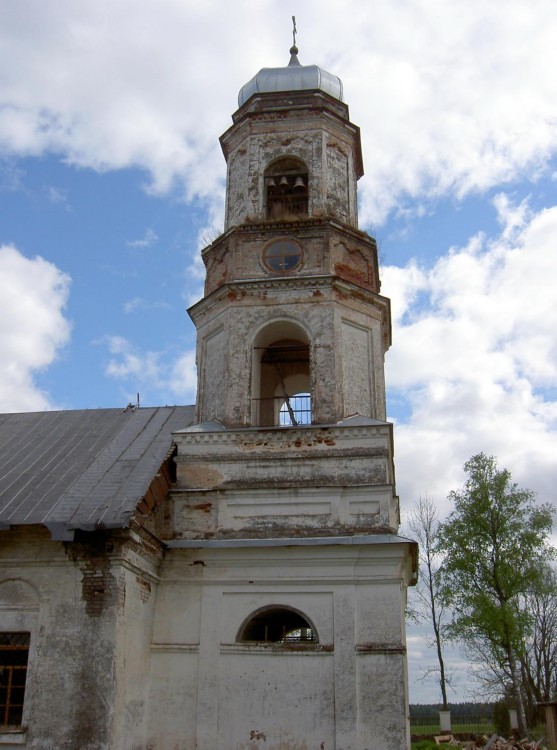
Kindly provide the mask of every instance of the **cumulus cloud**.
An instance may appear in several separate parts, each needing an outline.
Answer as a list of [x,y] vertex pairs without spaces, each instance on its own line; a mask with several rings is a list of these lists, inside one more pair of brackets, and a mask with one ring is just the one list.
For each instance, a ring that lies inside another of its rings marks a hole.
[[557,423],[557,308],[555,304],[555,238],[557,231],[557,207],[533,214],[526,203],[515,205],[502,193],[493,201],[503,228],[498,237],[473,236],[465,247],[453,249],[430,267],[383,268],[383,291],[393,299],[394,345],[387,358],[387,378],[399,416],[396,437],[399,490],[406,505],[417,499],[409,493],[428,493],[442,506],[448,491],[462,484],[461,466],[468,457],[481,451],[496,455],[522,485],[537,491],[543,500],[551,500],[556,481]]
[[0,370],[0,411],[23,411],[49,409],[53,406],[47,394],[41,390],[36,381],[36,374],[52,364],[70,337],[70,325],[64,314],[69,292],[70,279],[53,264],[40,257],[27,258],[12,245],[1,245],[0,250],[0,346],[3,361]]
[[[147,189],[161,193],[177,187],[188,200],[201,199],[208,210],[209,223],[221,222],[224,163],[215,136],[229,127],[238,89],[262,67],[287,64],[291,19],[278,0],[192,3],[121,0],[84,3],[22,1],[4,6],[0,31],[1,108],[0,113],[0,149],[15,155],[58,153],[71,163],[100,170],[137,166],[147,171]],[[395,206],[404,213],[409,198],[419,198],[423,204],[441,195],[458,197],[525,175],[533,179],[546,169],[557,142],[557,81],[551,66],[557,29],[557,6],[550,0],[509,0],[504,5],[480,0],[411,0],[405,3],[380,0],[371,6],[347,0],[341,14],[333,0],[307,0],[297,8],[301,63],[316,63],[341,76],[354,121],[361,126],[367,175],[361,182],[361,215],[364,223],[380,223]]]
[[193,403],[195,399],[197,376],[194,350],[177,353],[171,352],[142,351],[136,347],[126,338],[119,336],[110,336],[105,339],[109,351],[110,357],[105,367],[105,374],[123,382],[127,400],[134,403],[138,392],[142,403],[169,402],[173,400],[177,403]]

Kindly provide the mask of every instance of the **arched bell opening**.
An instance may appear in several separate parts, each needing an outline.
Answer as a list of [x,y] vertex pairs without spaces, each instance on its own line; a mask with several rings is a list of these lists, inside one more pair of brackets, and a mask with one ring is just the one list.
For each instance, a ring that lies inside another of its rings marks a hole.
[[308,169],[304,162],[294,157],[283,157],[273,162],[264,172],[265,196],[265,212],[266,218],[280,220],[296,219],[308,215],[309,198],[308,183]]
[[261,609],[252,614],[242,626],[237,637],[237,642],[278,643],[318,643],[318,636],[314,627],[303,614],[289,607],[283,606],[272,606]]
[[254,344],[253,362],[254,408],[254,423],[260,426],[295,426],[311,423],[311,383],[310,346],[306,332],[298,325],[290,321],[276,321],[263,329],[256,337]]

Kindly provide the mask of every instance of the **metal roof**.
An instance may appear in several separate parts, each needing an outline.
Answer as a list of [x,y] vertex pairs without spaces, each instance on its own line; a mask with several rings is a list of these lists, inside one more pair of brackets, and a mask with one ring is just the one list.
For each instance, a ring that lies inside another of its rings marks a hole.
[[291,58],[288,66],[275,68],[263,68],[249,81],[241,89],[238,96],[238,103],[240,107],[253,95],[257,93],[268,93],[307,90],[321,90],[342,102],[343,88],[340,78],[315,65],[304,66],[300,64],[297,55],[297,48],[293,47],[291,51]]
[[148,490],[172,446],[172,432],[185,428],[193,422],[194,406],[166,407],[59,411],[0,415],[0,528],[23,524],[43,524],[60,534],[63,530],[125,527],[137,504]]

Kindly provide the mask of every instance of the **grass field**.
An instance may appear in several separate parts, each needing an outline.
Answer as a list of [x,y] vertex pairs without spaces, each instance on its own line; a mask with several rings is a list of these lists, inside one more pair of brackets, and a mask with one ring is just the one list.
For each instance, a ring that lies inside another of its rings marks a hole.
[[[489,735],[495,731],[493,724],[489,721],[484,722],[470,723],[452,723],[451,733],[466,733],[487,734]],[[411,724],[411,735],[424,735],[441,734],[439,724]]]

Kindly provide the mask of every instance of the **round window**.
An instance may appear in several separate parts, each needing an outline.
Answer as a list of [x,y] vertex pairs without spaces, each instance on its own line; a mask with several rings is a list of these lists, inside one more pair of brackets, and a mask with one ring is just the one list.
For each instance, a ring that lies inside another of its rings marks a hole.
[[302,259],[302,251],[300,246],[296,243],[290,240],[277,240],[266,247],[263,254],[263,259],[265,264],[270,270],[278,272],[287,272],[295,269],[300,263]]

